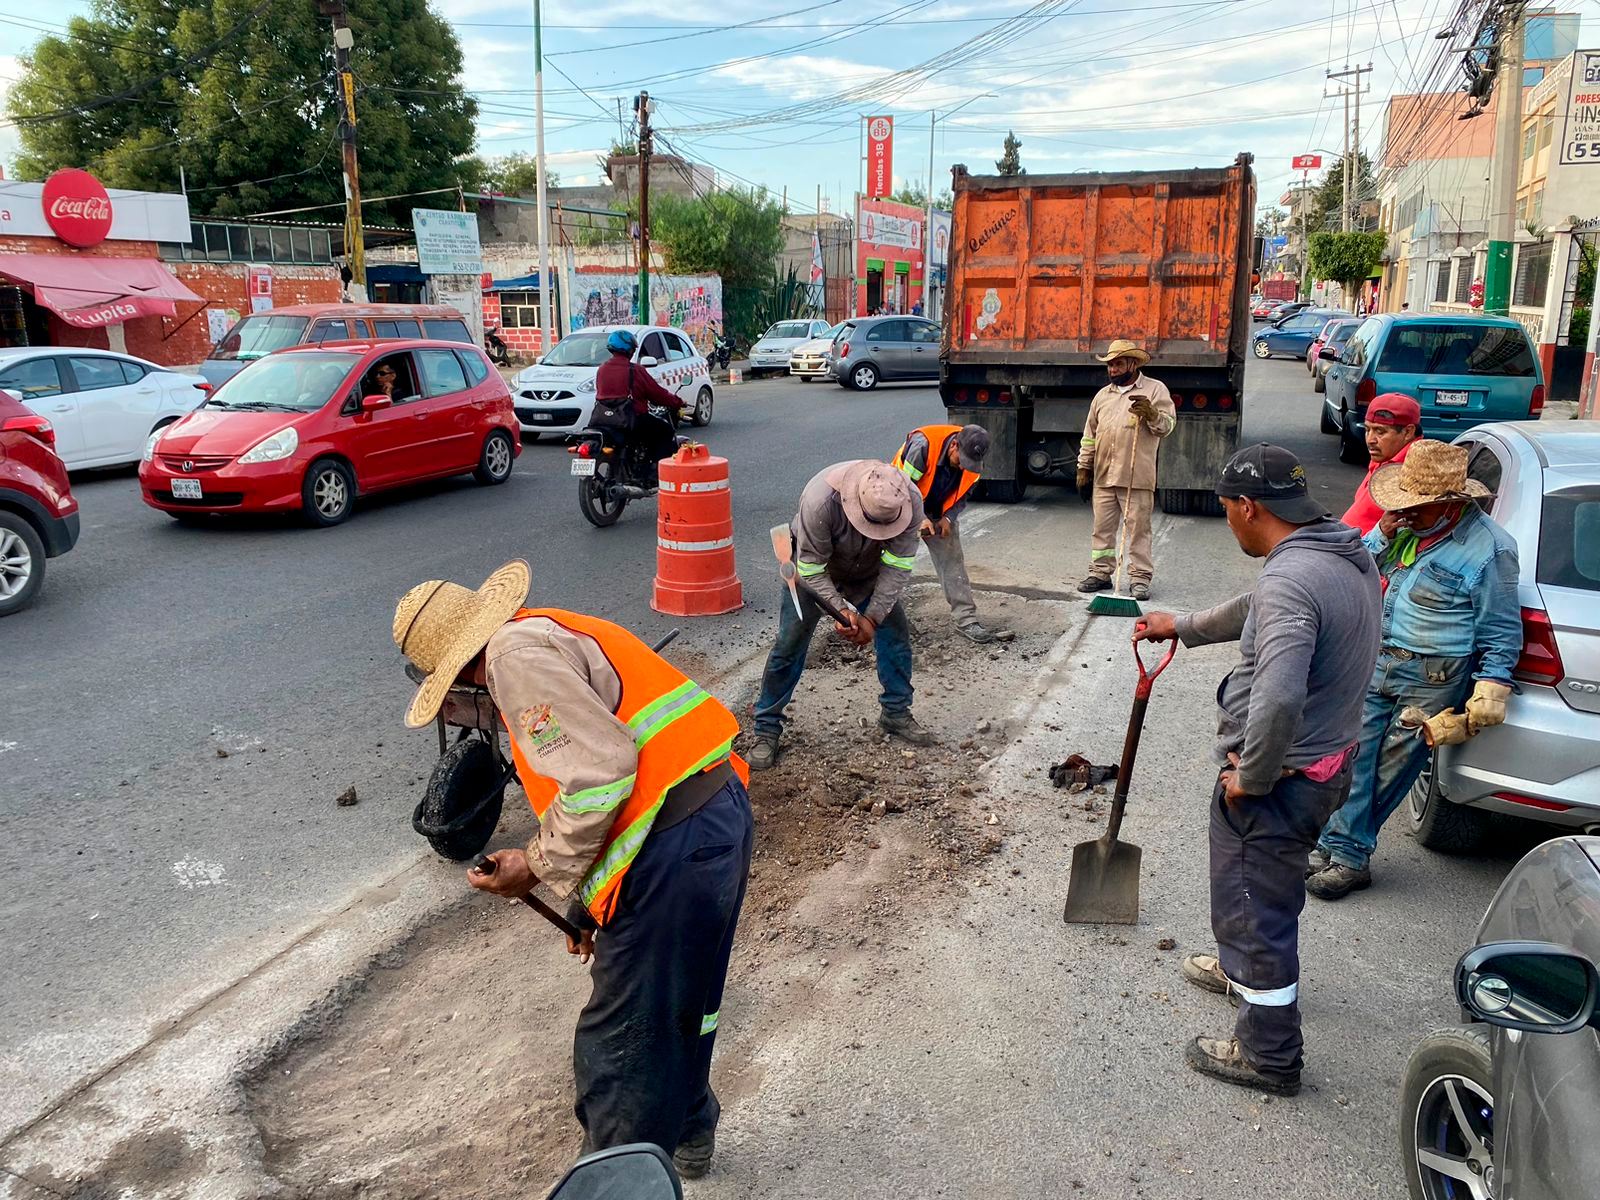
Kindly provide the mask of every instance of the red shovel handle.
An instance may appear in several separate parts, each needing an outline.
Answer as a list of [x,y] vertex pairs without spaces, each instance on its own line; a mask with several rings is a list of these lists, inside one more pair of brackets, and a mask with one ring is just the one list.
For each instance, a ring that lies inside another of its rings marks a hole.
[[[1139,651],[1140,642],[1132,641],[1132,648],[1138,670],[1138,681],[1135,694],[1137,699],[1148,699],[1155,680],[1170,665],[1178,647],[1178,640],[1174,636],[1167,651],[1153,669],[1148,668]],[[1137,622],[1136,629],[1144,628],[1144,622]]]

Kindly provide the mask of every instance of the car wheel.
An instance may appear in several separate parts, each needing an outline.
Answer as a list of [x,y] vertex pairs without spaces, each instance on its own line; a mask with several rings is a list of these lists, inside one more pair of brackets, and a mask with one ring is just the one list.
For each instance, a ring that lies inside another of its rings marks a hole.
[[1325,377],[1321,373],[1313,370],[1313,389],[1315,393],[1321,394],[1325,394],[1326,390],[1326,384]]
[[1328,404],[1324,402],[1321,406],[1319,430],[1323,435],[1336,435],[1340,433],[1340,428]]
[[439,855],[458,862],[470,859],[483,849],[499,824],[505,788],[493,788],[504,771],[490,743],[470,737],[451,745],[435,764],[422,799],[413,814],[413,824]]
[[0,616],[5,616],[21,610],[33,602],[42,586],[45,572],[46,557],[42,539],[31,523],[19,514],[0,510]]
[[355,479],[349,467],[336,459],[318,459],[307,471],[302,488],[302,508],[305,519],[314,526],[327,527],[342,523],[351,515],[356,494]]
[[1344,463],[1364,467],[1368,462],[1369,456],[1364,442],[1356,438],[1351,431],[1353,421],[1348,411],[1341,412],[1342,426],[1339,432],[1340,440],[1339,458]]
[[505,482],[510,476],[514,461],[514,448],[509,435],[505,431],[496,429],[487,434],[480,456],[480,462],[474,473],[475,480],[484,485],[493,485]]
[[1490,821],[1490,814],[1450,802],[1436,783],[1436,762],[1430,762],[1415,782],[1407,798],[1406,808],[1410,829],[1416,841],[1428,849],[1447,854],[1464,854],[1474,852],[1482,843]]
[[1253,352],[1256,358],[1261,359],[1267,359],[1271,357],[1271,352],[1265,341],[1257,341],[1253,343]]
[[877,368],[867,362],[853,367],[850,374],[850,382],[852,387],[857,390],[869,391],[876,387],[879,379],[879,374]]
[[1490,1039],[1485,1029],[1470,1026],[1439,1029],[1428,1035],[1411,1054],[1402,1079],[1399,1139],[1409,1192],[1413,1200],[1463,1200],[1467,1197],[1487,1197],[1495,1194],[1493,1065]]
[[704,427],[711,423],[713,413],[714,399],[712,389],[708,386],[702,386],[698,393],[692,419],[693,426]]

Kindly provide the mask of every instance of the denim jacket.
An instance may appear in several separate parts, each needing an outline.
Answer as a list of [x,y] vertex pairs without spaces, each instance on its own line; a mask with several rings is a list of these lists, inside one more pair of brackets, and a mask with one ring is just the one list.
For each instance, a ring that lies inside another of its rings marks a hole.
[[1390,542],[1376,525],[1364,539],[1387,581],[1382,610],[1382,643],[1427,655],[1479,658],[1474,677],[1509,682],[1523,643],[1518,595],[1519,560],[1515,540],[1475,505],[1471,503],[1451,533],[1420,554],[1409,568],[1383,561]]

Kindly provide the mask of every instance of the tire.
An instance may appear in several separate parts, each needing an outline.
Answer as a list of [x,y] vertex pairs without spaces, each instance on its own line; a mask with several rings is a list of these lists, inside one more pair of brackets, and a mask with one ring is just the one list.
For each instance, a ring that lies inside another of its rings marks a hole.
[[1418,843],[1433,851],[1449,854],[1466,854],[1474,852],[1482,845],[1491,821],[1488,813],[1449,802],[1434,783],[1434,767],[1431,762],[1414,783],[1405,803],[1406,814],[1411,832]]
[[1321,407],[1319,428],[1321,433],[1327,435],[1340,435],[1340,427],[1333,417],[1327,404],[1323,403]]
[[981,482],[982,499],[993,503],[1012,504],[1020,502],[1024,497],[1028,481],[1020,477],[1012,480],[985,480]]
[[873,390],[879,382],[879,373],[877,368],[869,363],[861,363],[851,368],[849,376],[849,385],[853,390],[868,391]]
[[709,386],[702,386],[697,394],[696,402],[691,424],[697,427],[704,427],[709,425],[713,419],[714,398],[712,390]]
[[308,468],[302,487],[302,512],[306,521],[316,527],[330,527],[346,521],[353,511],[356,494],[354,474],[347,465],[337,459],[318,459]]
[[480,462],[474,473],[474,478],[481,484],[488,486],[504,483],[510,476],[515,458],[515,450],[510,435],[503,430],[495,429],[486,436],[480,455]]
[[623,497],[611,503],[606,497],[606,480],[598,475],[579,478],[579,506],[583,516],[595,527],[602,528],[614,525],[620,518],[628,503],[627,497]]
[[1185,515],[1191,511],[1190,502],[1191,492],[1186,489],[1161,488],[1156,491],[1156,502],[1164,513],[1171,515]]
[[[1441,1173],[1437,1168],[1453,1158],[1458,1169],[1466,1167],[1471,1177],[1483,1180],[1493,1172],[1494,1122],[1493,1064],[1489,1032],[1475,1025],[1434,1030],[1416,1047],[1406,1065],[1402,1079],[1399,1121],[1399,1142],[1409,1194],[1415,1200],[1449,1200],[1469,1194],[1464,1184]],[[1467,1130],[1462,1130],[1461,1115],[1467,1119]]]
[[1255,341],[1253,344],[1253,353],[1256,358],[1264,360],[1271,358],[1271,352],[1265,341]]
[[18,513],[0,509],[0,617],[8,616],[29,606],[36,598],[43,584],[46,567],[46,555],[42,539],[31,523]]
[[1357,441],[1350,432],[1352,422],[1348,413],[1343,413],[1343,426],[1340,431],[1340,445],[1339,458],[1343,463],[1365,467],[1370,459],[1364,442]]
[[1325,394],[1326,390],[1326,383],[1325,376],[1319,372],[1313,371],[1313,389],[1316,394]]
[[453,861],[466,861],[482,851],[498,825],[504,798],[503,786],[488,794],[504,771],[490,743],[474,737],[453,743],[440,758],[431,773],[423,798],[413,815],[414,825],[437,831],[423,834],[437,853]]

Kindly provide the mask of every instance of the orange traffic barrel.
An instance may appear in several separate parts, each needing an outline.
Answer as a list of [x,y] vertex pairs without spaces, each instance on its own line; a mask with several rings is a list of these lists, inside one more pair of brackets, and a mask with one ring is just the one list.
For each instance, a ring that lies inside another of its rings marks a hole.
[[706,445],[690,443],[659,464],[658,527],[658,563],[651,604],[656,611],[677,616],[713,615],[731,612],[742,607],[742,586],[736,574],[733,544],[733,525],[728,459],[712,455]]

